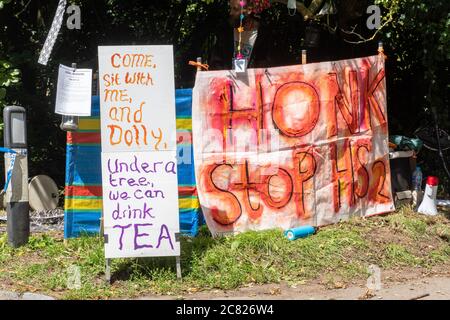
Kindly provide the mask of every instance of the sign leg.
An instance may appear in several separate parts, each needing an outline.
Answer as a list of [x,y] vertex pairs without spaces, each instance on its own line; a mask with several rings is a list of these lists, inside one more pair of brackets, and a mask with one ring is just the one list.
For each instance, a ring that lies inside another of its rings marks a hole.
[[176,259],[176,265],[177,275],[177,279],[180,280],[182,279],[181,265],[181,261],[180,256],[177,256]]
[[111,259],[106,259],[105,272],[105,279],[108,284],[111,284]]

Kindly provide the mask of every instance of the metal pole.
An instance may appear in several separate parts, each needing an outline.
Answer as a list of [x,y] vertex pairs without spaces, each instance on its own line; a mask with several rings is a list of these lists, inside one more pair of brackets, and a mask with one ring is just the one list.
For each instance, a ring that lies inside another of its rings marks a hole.
[[178,280],[182,280],[182,276],[181,263],[181,258],[182,257],[178,256],[176,258],[176,266],[177,278]]
[[[4,141],[5,147],[13,150],[17,154],[5,154],[5,168],[6,178],[8,175],[8,169],[11,169],[11,179],[6,192],[5,197],[7,216],[7,232],[9,245],[15,249],[28,243],[30,232],[30,226],[28,180],[28,163],[27,150],[26,127],[26,113],[24,108],[20,107],[6,107],[3,114],[4,118]],[[9,167],[14,160],[12,168]]]
[[111,283],[111,259],[106,259],[105,262],[105,279],[107,284],[110,285]]

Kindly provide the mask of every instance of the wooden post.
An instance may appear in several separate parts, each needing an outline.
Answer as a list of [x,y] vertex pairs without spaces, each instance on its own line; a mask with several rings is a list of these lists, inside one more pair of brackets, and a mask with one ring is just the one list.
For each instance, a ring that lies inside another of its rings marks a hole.
[[384,49],[383,42],[381,41],[379,41],[378,46],[378,53],[384,53]]
[[382,57],[384,62],[387,58],[387,57],[384,52],[384,48],[383,43],[382,41],[379,41],[378,46],[378,54],[381,59]]
[[302,60],[301,64],[307,64],[307,50],[302,50]]
[[197,67],[197,71],[202,71],[201,65],[202,63],[202,59],[201,57],[197,57],[197,61],[198,65]]

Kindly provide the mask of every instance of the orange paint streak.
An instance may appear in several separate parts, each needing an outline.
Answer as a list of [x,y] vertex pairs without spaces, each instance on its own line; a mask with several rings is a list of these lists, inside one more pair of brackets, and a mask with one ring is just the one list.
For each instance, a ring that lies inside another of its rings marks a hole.
[[[299,138],[308,134],[316,127],[320,114],[320,98],[314,87],[309,84],[302,82],[291,82],[283,85],[278,89],[274,98],[274,102],[272,112],[273,120],[278,129],[286,136]],[[299,112],[303,112],[303,116],[297,116]],[[293,107],[298,110],[294,113]],[[287,112],[287,108],[292,109]]]
[[301,219],[305,218],[310,216],[305,207],[304,194],[305,183],[312,179],[314,177],[317,167],[316,161],[313,154],[311,152],[311,148],[303,150],[298,150],[294,151],[293,157],[294,161],[294,183],[295,189],[294,196],[294,200],[297,207],[297,216]]
[[[294,186],[292,178],[288,171],[283,169],[279,169],[278,174],[266,177],[265,177],[263,181],[263,185],[265,186],[264,191],[262,194],[262,198],[265,204],[270,207],[276,209],[280,209],[286,206],[290,201],[292,197],[293,189]],[[275,176],[283,181],[283,185],[287,187],[283,190],[283,196],[278,200],[274,200],[272,196],[270,191],[270,187],[280,187],[273,182]]]
[[256,87],[257,94],[256,95],[256,107],[251,109],[236,109],[234,95],[234,87],[232,83],[229,83],[223,87],[223,91],[221,97],[222,102],[221,121],[222,125],[221,130],[223,138],[223,147],[225,148],[229,139],[233,138],[228,135],[233,132],[229,132],[230,129],[237,129],[233,124],[237,121],[247,121],[254,126],[257,133],[257,145],[259,146],[261,142],[261,136],[264,125],[263,113],[264,113],[262,86],[260,82],[257,82]]
[[336,97],[336,102],[337,108],[340,112],[344,119],[351,134],[356,134],[359,130],[359,92],[358,85],[357,72],[355,71],[346,70],[346,80],[348,77],[348,83],[347,85],[348,89],[343,92],[340,90]]
[[347,203],[350,208],[355,204],[353,177],[352,152],[350,146],[350,142],[347,138],[344,142],[342,147],[339,147],[337,143],[330,144],[331,151],[332,171],[333,195],[333,200],[335,213],[339,212],[343,203]]
[[251,220],[255,220],[259,219],[262,215],[263,211],[263,207],[259,201],[256,208],[252,205],[250,190],[257,194],[257,197],[261,198],[261,193],[259,189],[260,183],[252,181],[249,170],[249,165],[247,160],[244,165],[240,165],[240,182],[233,184],[234,189],[237,190],[243,191],[243,205],[248,216]]
[[[365,112],[370,114],[370,118],[373,122],[373,118],[375,117],[379,124],[383,125],[387,124],[387,120],[383,110],[378,101],[374,95],[377,90],[381,84],[385,77],[385,71],[383,68],[372,81],[370,85],[368,86],[366,95],[367,97],[367,101],[366,108]],[[371,121],[372,125],[373,127],[373,123]]]
[[234,194],[217,186],[213,180],[214,172],[222,166],[227,166],[233,168],[231,165],[221,164],[212,164],[204,167],[200,176],[202,180],[201,182],[205,192],[208,194],[212,202],[217,204],[211,206],[210,210],[213,220],[224,226],[230,226],[239,220],[242,214],[242,210],[239,201]]
[[370,154],[372,151],[372,145],[370,139],[361,139],[356,141],[355,145],[353,147],[353,163],[355,175],[354,188],[354,192],[357,197],[361,199],[365,198],[367,195],[369,190],[370,176],[367,166],[368,166],[368,161]]
[[392,201],[391,197],[389,196],[390,192],[389,182],[390,180],[387,176],[387,166],[384,159],[380,159],[375,161],[372,167],[372,172],[373,176],[371,181],[370,186],[368,197],[370,202],[383,204],[384,203],[388,203]]

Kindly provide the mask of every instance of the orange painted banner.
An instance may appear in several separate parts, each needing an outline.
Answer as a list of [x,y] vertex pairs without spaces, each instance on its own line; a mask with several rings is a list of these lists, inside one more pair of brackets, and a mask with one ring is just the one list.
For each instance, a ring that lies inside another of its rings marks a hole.
[[196,172],[199,197],[208,226],[214,234],[281,228],[286,229],[303,225],[320,226],[337,222],[352,216],[370,216],[395,210],[392,198],[389,159],[385,71],[384,60],[377,56],[358,59],[266,69],[251,69],[244,75],[237,75],[230,71],[198,72],[193,101],[193,130]]

